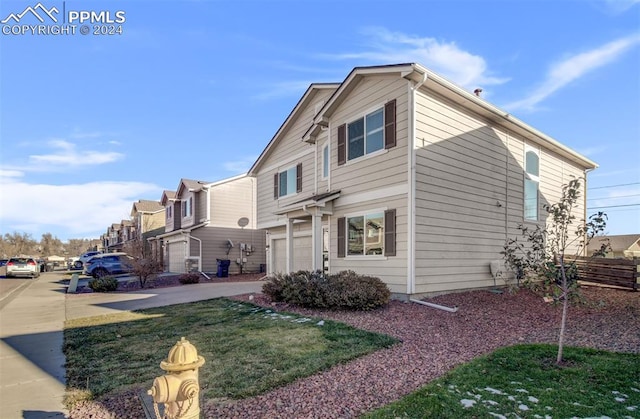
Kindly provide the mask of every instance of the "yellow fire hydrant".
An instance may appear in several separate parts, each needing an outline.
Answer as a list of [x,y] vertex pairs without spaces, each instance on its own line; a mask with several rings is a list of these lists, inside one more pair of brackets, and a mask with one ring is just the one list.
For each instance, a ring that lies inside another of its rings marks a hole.
[[[200,415],[199,395],[200,389],[198,377],[198,370],[205,362],[204,358],[198,355],[195,347],[183,337],[170,350],[167,359],[160,363],[160,368],[168,372],[168,374],[155,378],[152,387],[147,393],[153,398],[156,415],[158,419],[197,419]],[[164,412],[161,417],[158,407],[159,402],[164,404]]]

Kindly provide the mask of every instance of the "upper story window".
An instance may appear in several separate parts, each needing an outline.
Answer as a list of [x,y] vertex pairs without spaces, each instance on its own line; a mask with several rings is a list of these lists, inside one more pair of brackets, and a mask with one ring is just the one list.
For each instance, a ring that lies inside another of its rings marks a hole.
[[323,146],[322,151],[322,160],[323,164],[322,169],[322,177],[323,179],[327,179],[329,175],[329,160],[330,156],[329,151],[329,145],[328,143]]
[[174,204],[172,204],[166,207],[166,217],[167,219],[171,219],[172,215],[172,205]]
[[381,108],[351,123],[347,124],[348,138],[348,161],[376,151],[383,149],[383,109]]
[[526,146],[525,153],[525,166],[524,189],[524,218],[527,220],[538,221],[538,206],[539,174],[539,152],[532,148]]
[[380,150],[392,148],[396,145],[396,102],[395,99],[385,104],[385,106],[375,110],[354,121],[342,125],[338,127],[338,165],[342,165],[348,160],[353,160]]
[[182,213],[183,218],[191,217],[193,215],[192,211],[193,211],[192,205],[193,207],[193,197],[189,197],[189,198],[183,201],[182,202]]
[[301,192],[302,188],[302,164],[300,163],[295,166],[288,168],[287,170],[281,171],[274,175],[274,199],[276,199]]

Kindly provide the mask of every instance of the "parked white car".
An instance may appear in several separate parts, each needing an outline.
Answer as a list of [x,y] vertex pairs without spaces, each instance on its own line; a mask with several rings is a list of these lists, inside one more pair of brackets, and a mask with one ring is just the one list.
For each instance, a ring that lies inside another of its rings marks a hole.
[[6,277],[15,277],[24,276],[34,278],[38,277],[40,274],[40,267],[38,263],[34,258],[28,257],[14,257],[9,259],[6,265]]

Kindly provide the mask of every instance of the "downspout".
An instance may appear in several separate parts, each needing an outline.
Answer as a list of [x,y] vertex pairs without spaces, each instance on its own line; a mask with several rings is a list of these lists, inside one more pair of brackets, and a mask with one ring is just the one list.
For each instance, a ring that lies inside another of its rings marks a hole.
[[[199,242],[199,253],[198,268],[198,272],[204,276],[208,279],[210,279],[210,277],[203,272],[202,269],[202,240],[190,234],[191,230],[186,231],[188,239],[193,239]],[[190,256],[190,242],[188,241],[189,254]]]
[[408,193],[408,220],[407,273],[407,295],[415,294],[415,242],[416,238],[415,225],[415,199],[416,177],[415,152],[416,125],[415,106],[415,93],[427,80],[428,76],[426,72],[422,76],[422,80],[413,86],[411,85],[411,81],[408,82],[409,109],[408,128],[409,137],[408,142],[408,184],[409,188]]
[[451,307],[441,305],[425,301],[414,299],[410,299],[410,301],[416,303],[442,310],[453,313],[458,311],[458,307],[457,306]]

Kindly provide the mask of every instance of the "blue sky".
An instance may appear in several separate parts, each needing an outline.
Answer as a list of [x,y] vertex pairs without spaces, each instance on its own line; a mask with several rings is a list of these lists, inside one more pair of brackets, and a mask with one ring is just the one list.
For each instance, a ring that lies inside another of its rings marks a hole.
[[[70,238],[98,238],[110,224],[128,218],[133,202],[142,199],[159,200],[164,189],[175,190],[181,178],[215,181],[242,173],[251,166],[311,82],[341,82],[353,67],[416,61],[469,90],[482,86],[485,99],[600,164],[589,176],[589,213],[601,207],[608,213],[610,234],[640,233],[640,0],[526,1],[267,1],[40,1],[47,10],[55,8],[67,17],[70,11],[108,12],[113,20],[117,11],[125,12],[121,35],[81,35],[79,23],[73,35],[12,34],[9,27],[0,36],[0,233],[25,232],[38,239],[48,231],[64,241]],[[38,5],[38,1],[1,1],[0,20]],[[25,15],[19,24],[39,24],[34,15]]]

